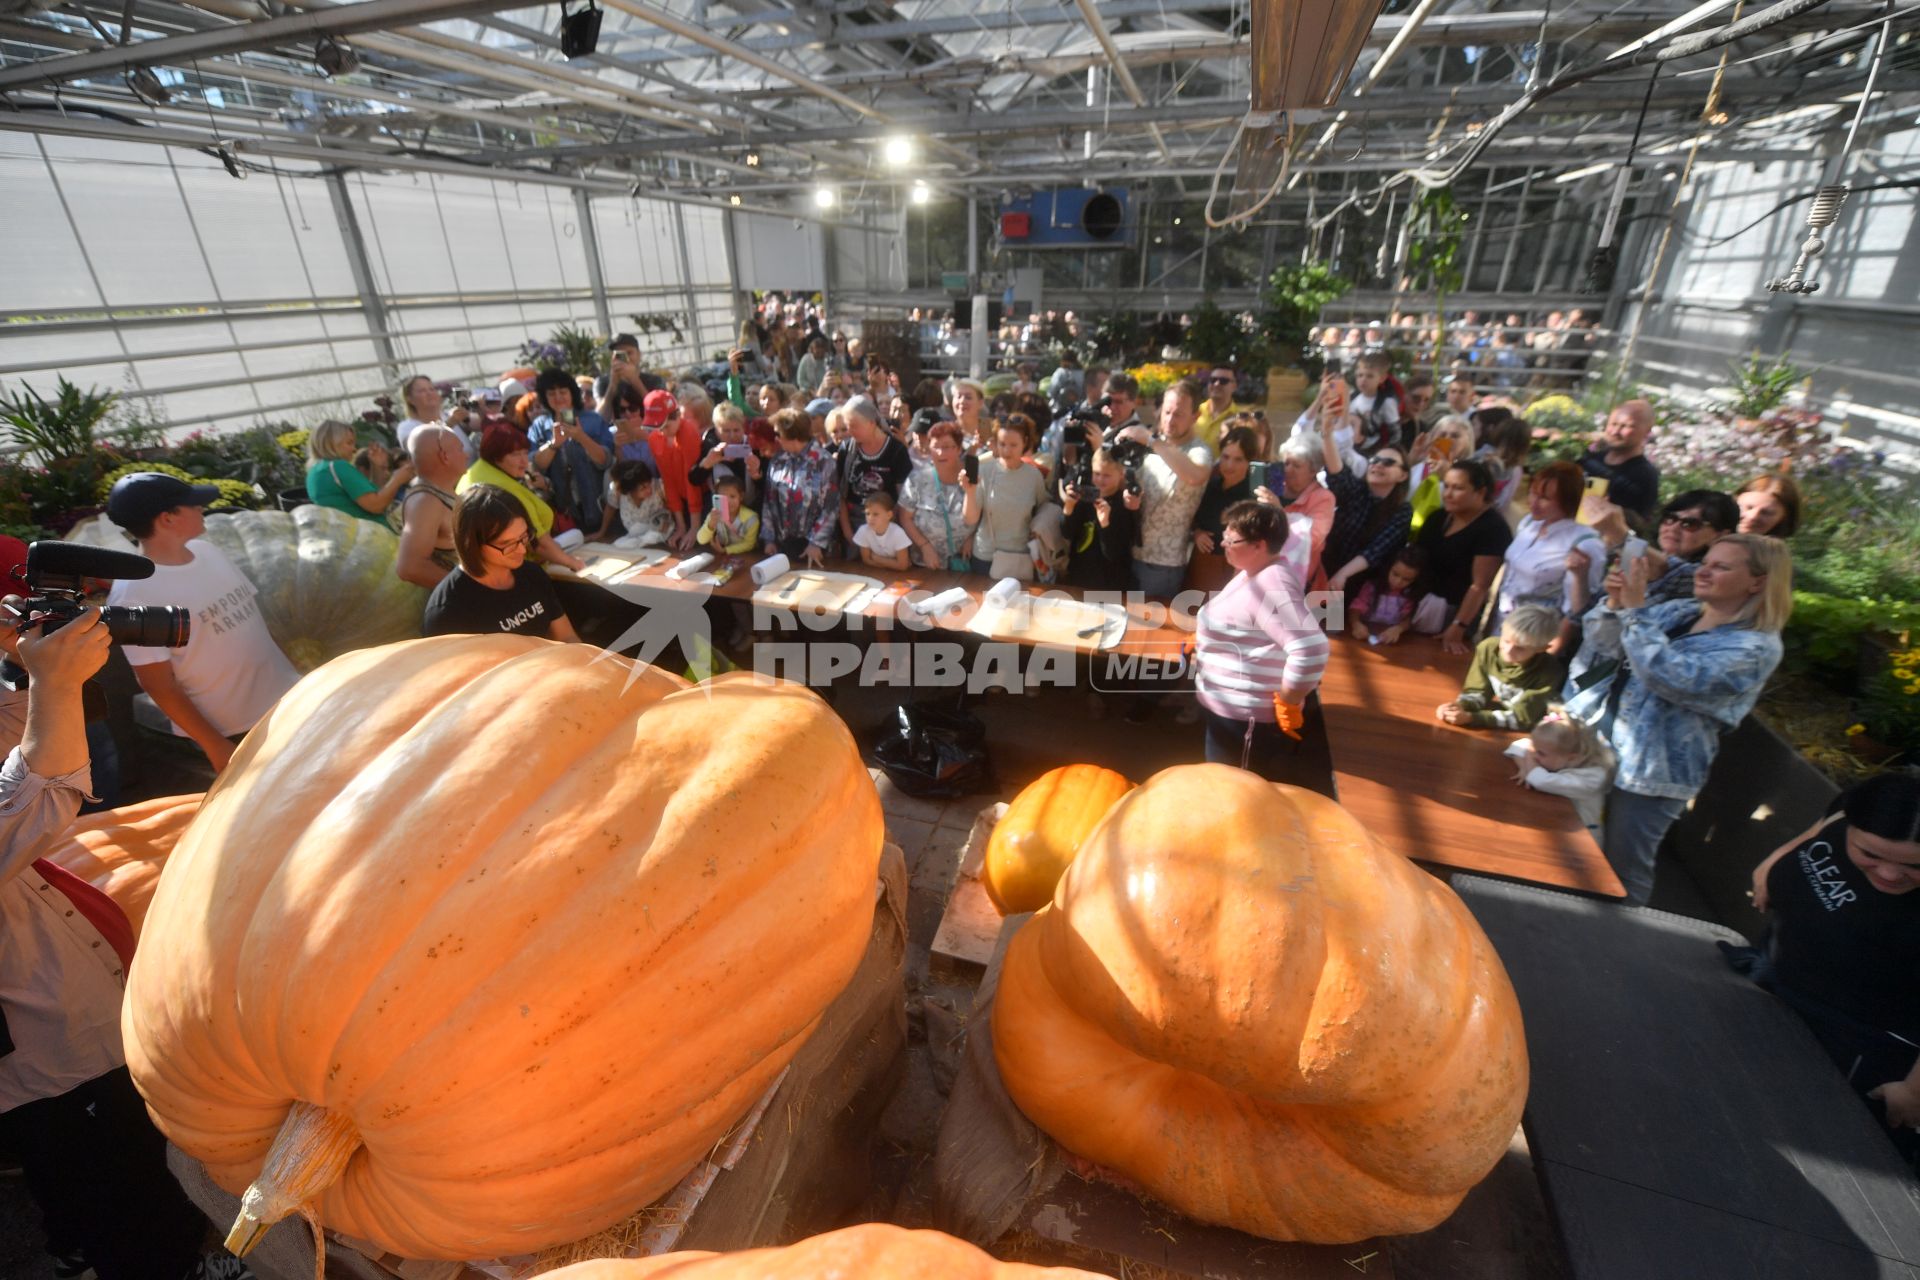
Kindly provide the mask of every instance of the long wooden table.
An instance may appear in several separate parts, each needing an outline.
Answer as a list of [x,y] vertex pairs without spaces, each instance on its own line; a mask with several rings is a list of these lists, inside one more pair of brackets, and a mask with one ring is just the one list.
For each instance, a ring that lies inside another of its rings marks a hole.
[[[1430,639],[1412,636],[1393,647],[1372,648],[1334,632],[1330,662],[1320,689],[1339,799],[1394,849],[1421,862],[1617,897],[1625,890],[1567,800],[1513,784],[1511,764],[1500,754],[1514,734],[1454,728],[1436,720],[1433,708],[1457,695],[1468,660],[1447,655]],[[927,632],[966,633],[992,580],[985,576],[914,568],[900,572],[830,561],[825,569],[872,577],[887,588],[857,612],[868,622],[900,615],[902,599],[919,599],[959,586],[972,597],[964,608],[929,618]],[[1169,615],[1164,607],[1128,602],[1129,627],[1113,653],[1172,658],[1192,637],[1192,620]],[[731,580],[714,588],[666,576],[680,560],[668,558],[608,588],[618,591],[697,593],[747,607],[757,589],[748,571],[760,556],[739,556]],[[1026,594],[1083,598],[1086,594],[1071,587],[1027,585]],[[1015,632],[1005,639],[1033,644]]]
[[1337,633],[1320,691],[1340,801],[1390,846],[1418,861],[1621,898],[1625,889],[1567,800],[1514,784],[1512,762],[1501,753],[1517,734],[1454,727],[1437,720],[1434,709],[1458,695],[1469,659],[1446,654],[1437,641],[1412,635],[1393,646],[1374,647]]

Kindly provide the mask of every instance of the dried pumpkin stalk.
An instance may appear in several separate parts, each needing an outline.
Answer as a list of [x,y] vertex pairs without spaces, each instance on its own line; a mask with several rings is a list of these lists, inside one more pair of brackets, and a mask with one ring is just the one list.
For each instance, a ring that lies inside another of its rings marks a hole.
[[244,1256],[272,1224],[300,1210],[343,1175],[354,1152],[362,1147],[362,1138],[346,1116],[306,1102],[294,1102],[259,1172],[242,1197],[241,1209],[224,1243],[235,1256]]

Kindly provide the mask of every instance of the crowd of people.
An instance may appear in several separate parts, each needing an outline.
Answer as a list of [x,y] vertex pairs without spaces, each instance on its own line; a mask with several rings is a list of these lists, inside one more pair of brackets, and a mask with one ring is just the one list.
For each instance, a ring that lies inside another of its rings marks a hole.
[[[918,567],[1168,599],[1198,591],[1190,666],[1205,757],[1284,781],[1309,782],[1300,752],[1320,721],[1315,692],[1336,644],[1393,647],[1418,635],[1467,661],[1462,685],[1433,714],[1510,758],[1515,783],[1570,798],[1635,904],[1648,900],[1660,841],[1704,784],[1724,733],[1741,723],[1781,658],[1801,497],[1787,475],[1761,474],[1735,491],[1665,491],[1646,450],[1655,415],[1641,400],[1617,405],[1595,438],[1559,461],[1535,461],[1536,434],[1484,376],[1500,363],[1458,365],[1444,382],[1394,379],[1387,353],[1365,346],[1330,371],[1292,422],[1240,402],[1237,372],[1220,367],[1147,398],[1132,374],[1070,360],[1049,373],[1022,368],[1004,393],[962,376],[902,391],[898,376],[812,312],[780,309],[743,331],[718,386],[643,370],[635,341],[616,338],[604,377],[518,372],[454,405],[428,377],[401,386],[407,414],[390,445],[359,447],[353,428],[331,423],[310,433],[309,499],[398,532],[397,575],[426,589],[425,632],[515,632],[574,642],[582,633],[545,566],[579,569],[584,541],[900,571]],[[1754,872],[1755,904],[1774,913],[1773,942],[1731,958],[1800,1009],[1853,1082],[1899,1128],[1920,1122],[1912,916],[1920,900],[1920,785],[1907,777],[1858,788]],[[298,675],[267,633],[252,585],[202,534],[215,489],[154,472],[118,480],[106,512],[157,566],[153,578],[117,584],[111,603],[185,605],[197,619],[186,647],[125,650],[142,689],[214,769]],[[142,1124],[119,1058],[104,1052],[33,1077],[0,1074],[0,1140],[43,1131],[79,1135],[108,1098],[124,1133]],[[0,693],[0,800],[27,790],[42,826],[58,827],[88,789],[84,747],[67,728],[25,731],[25,694]],[[91,616],[56,642],[0,629],[9,657],[41,658],[33,686],[49,718],[75,672],[105,658]],[[7,931],[29,930],[49,891],[10,834],[0,844]],[[57,1223],[96,1258],[111,1257],[123,1238],[64,1210]],[[178,1201],[140,1189],[149,1169],[125,1175],[136,1223],[178,1214]],[[88,1034],[76,1023],[21,1042],[30,1059]],[[51,950],[98,945],[70,923],[45,934]],[[45,1172],[47,1196],[69,1206],[80,1190]],[[1128,718],[1156,714],[1143,691]],[[1310,596],[1334,592],[1331,618]]]

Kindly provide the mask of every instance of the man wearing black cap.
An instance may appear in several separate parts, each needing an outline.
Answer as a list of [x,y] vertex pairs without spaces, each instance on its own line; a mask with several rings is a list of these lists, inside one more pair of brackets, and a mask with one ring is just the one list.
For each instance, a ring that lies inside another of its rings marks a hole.
[[112,488],[106,505],[109,518],[137,542],[141,553],[156,564],[152,578],[115,581],[108,602],[120,606],[175,605],[191,610],[190,641],[180,649],[122,646],[141,686],[173,724],[175,733],[192,739],[206,754],[216,772],[224,768],[241,738],[299,678],[298,672],[274,643],[259,609],[254,586],[216,545],[205,539],[204,507],[218,498],[218,489],[160,473],[140,472],[121,477]]

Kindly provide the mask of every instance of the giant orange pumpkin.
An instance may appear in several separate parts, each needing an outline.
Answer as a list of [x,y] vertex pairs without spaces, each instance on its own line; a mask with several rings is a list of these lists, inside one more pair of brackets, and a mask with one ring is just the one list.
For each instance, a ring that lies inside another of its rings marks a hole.
[[855,970],[869,938],[883,823],[877,795],[847,728],[807,689],[739,675],[696,686],[651,667],[634,668],[584,646],[501,635],[430,638],[346,654],[305,677],[249,735],[174,852],[150,910],[122,1024],[130,1070],[161,1130],[244,1202],[230,1241],[244,1249],[268,1223],[309,1204],[323,1224],[411,1258],[472,1258],[549,1247],[611,1225],[670,1188],[766,1090]]
[[1528,1067],[1518,1006],[1502,965],[1475,921],[1448,887],[1383,847],[1333,800],[1219,764],[1169,768],[1120,800],[1083,845],[1053,902],[1017,933],[1006,956],[992,1013],[995,1053],[1007,1090],[1024,1113],[1069,1150],[1120,1173],[1190,1216],[1270,1237],[1332,1243],[1425,1230],[1444,1220],[1505,1152],[1527,1096]]
[[121,908],[137,937],[167,858],[201,805],[204,796],[197,793],[158,798],[82,816],[70,827],[60,843],[43,855],[101,890]]
[[1070,1268],[1048,1268],[998,1261],[973,1246],[936,1231],[907,1229],[885,1224],[864,1224],[817,1236],[784,1248],[766,1248],[726,1254],[691,1251],[635,1260],[606,1260],[583,1262],[544,1274],[543,1280],[863,1280],[1101,1280],[1098,1274]]
[[1037,910],[1052,899],[1058,881],[1078,851],[1081,842],[1112,806],[1133,784],[1118,772],[1095,765],[1075,764],[1053,769],[1020,791],[995,826],[985,855],[982,882],[991,900],[1004,916]]

